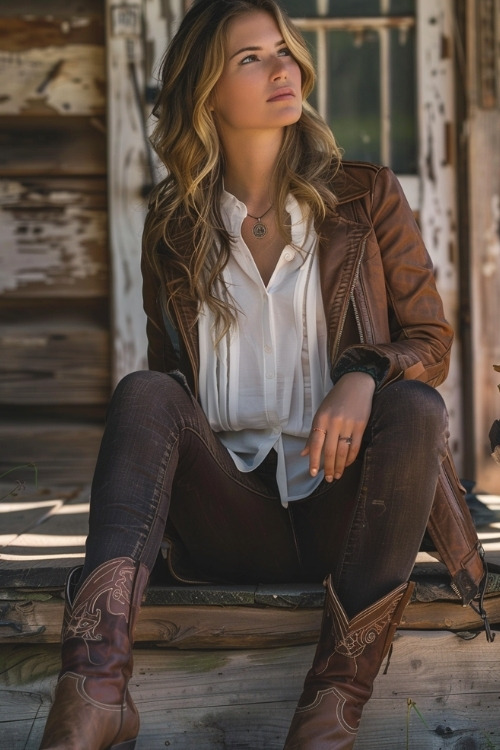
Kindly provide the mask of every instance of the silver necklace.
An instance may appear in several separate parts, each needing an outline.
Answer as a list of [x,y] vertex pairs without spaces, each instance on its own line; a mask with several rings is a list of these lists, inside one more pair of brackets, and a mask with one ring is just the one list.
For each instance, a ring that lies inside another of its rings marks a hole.
[[252,229],[253,234],[256,238],[261,239],[267,234],[268,230],[266,224],[263,223],[262,220],[269,212],[273,208],[272,204],[265,213],[258,217],[252,215],[247,212],[248,217],[253,218],[256,222]]

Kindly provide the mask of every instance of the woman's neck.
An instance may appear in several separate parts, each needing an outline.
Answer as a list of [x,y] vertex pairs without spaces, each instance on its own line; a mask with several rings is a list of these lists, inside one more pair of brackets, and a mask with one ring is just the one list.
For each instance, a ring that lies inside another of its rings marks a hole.
[[272,202],[274,172],[276,163],[281,145],[281,136],[278,143],[276,138],[259,138],[244,138],[240,143],[224,143],[226,165],[224,180],[226,190],[234,195],[247,206],[249,213],[256,215],[261,215],[267,210]]

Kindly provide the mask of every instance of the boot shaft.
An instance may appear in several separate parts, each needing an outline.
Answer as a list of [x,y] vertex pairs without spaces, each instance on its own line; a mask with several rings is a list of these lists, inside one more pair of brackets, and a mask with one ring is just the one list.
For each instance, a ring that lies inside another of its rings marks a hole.
[[333,588],[330,576],[325,581],[326,593],[325,606],[320,636],[312,666],[306,677],[303,690],[289,731],[284,750],[350,750],[354,744],[363,708],[372,693],[374,680],[389,649],[396,629],[413,591],[414,584],[403,584],[349,620]]
[[86,689],[92,693],[94,699],[100,702],[113,703],[121,701],[123,693],[123,683],[129,679],[132,671],[132,648],[135,623],[148,577],[148,569],[128,558],[117,558],[105,563],[91,573],[74,594],[76,571],[69,575],[66,590],[66,602],[62,638],[62,666],[60,677],[69,672],[86,678]]
[[357,663],[360,658],[366,663],[373,662],[373,666],[368,672],[376,674],[391,645],[395,631],[414,589],[414,583],[404,583],[382,598],[349,620],[333,587],[330,575],[325,580],[326,596],[320,636],[313,663],[312,671],[317,676],[325,674],[326,678],[332,669],[338,674],[339,668],[343,665],[343,675],[345,679],[354,678],[357,672]]
[[40,747],[49,750],[105,750],[122,748],[132,750],[139,730],[139,715],[127,688],[132,671],[132,648],[134,627],[148,576],[148,569],[128,558],[115,558],[93,570],[78,589],[78,568],[71,572],[67,580],[65,612],[62,635],[62,668]]

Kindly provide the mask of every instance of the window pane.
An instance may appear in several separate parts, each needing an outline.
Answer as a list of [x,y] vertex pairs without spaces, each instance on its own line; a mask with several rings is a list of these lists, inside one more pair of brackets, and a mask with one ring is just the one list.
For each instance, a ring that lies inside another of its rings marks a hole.
[[415,0],[391,0],[390,5],[389,15],[406,15],[415,16],[416,11],[415,4]]
[[415,15],[415,0],[391,0],[387,3],[380,0],[281,0],[281,4],[291,17],[316,17],[320,16],[344,18],[349,17],[377,17],[389,15]]
[[368,30],[360,34],[355,35],[346,31],[333,31],[328,33],[328,107],[327,120],[334,133],[338,143],[344,151],[345,158],[380,162],[381,111],[380,106],[380,48],[379,35],[374,31]]
[[408,174],[416,174],[418,170],[417,158],[417,122],[416,99],[415,52],[415,30],[411,29],[404,33],[395,29],[390,32],[391,60],[390,70],[391,120],[391,166],[396,172]]

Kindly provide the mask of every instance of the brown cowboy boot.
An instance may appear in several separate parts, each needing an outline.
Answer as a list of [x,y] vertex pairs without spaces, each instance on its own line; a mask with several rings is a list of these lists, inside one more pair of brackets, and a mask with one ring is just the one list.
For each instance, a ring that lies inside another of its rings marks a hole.
[[372,694],[373,682],[390,647],[395,632],[415,584],[403,584],[384,597],[349,620],[334,591],[330,576],[325,579],[326,597],[321,632],[312,667],[305,678],[304,688],[294,715],[283,750],[350,750],[354,745],[364,705]]
[[145,566],[135,563],[131,558],[116,558],[101,565],[90,574],[73,598],[72,594],[81,568],[74,569],[70,574],[66,586],[66,601],[62,637],[62,667],[41,744],[40,750],[134,750],[139,728],[139,716],[128,690],[128,683],[132,673],[132,647],[134,626],[149,573]]

